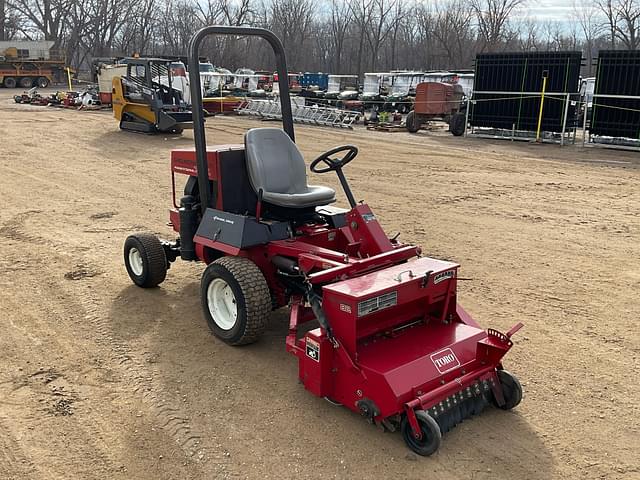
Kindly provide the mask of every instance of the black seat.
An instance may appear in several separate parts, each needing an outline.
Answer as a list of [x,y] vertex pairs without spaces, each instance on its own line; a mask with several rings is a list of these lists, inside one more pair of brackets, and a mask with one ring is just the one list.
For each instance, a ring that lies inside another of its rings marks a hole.
[[326,205],[335,201],[335,191],[329,187],[309,185],[307,183],[306,166],[302,155],[295,144],[283,130],[276,128],[256,128],[248,131],[245,135],[245,151],[248,175],[251,185],[257,194],[261,189],[263,201],[276,206],[288,208],[305,208]]

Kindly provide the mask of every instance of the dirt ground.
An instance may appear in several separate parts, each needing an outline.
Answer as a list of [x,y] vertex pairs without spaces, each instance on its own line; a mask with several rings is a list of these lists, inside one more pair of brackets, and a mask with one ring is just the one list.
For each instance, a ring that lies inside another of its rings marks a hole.
[[[640,478],[639,380],[640,362],[640,157],[637,153],[455,138],[443,133],[382,133],[297,127],[298,142],[307,159],[337,144],[354,143],[361,154],[346,170],[357,199],[366,199],[389,233],[402,232],[401,239],[422,244],[426,254],[461,262],[460,302],[485,326],[505,331],[519,320],[526,323],[504,365],[522,380],[526,396],[512,413],[490,409],[445,435],[440,452],[427,459],[409,454],[399,434],[382,433],[351,412],[310,395],[297,381],[296,359],[285,352],[286,310],[274,312],[268,334],[255,345],[235,349],[211,337],[199,306],[200,264],[174,263],[162,288],[146,291],[133,286],[122,264],[122,243],[130,232],[149,230],[166,236],[170,197],[169,150],[193,145],[191,131],[180,137],[150,136],[120,132],[109,112],[82,112],[13,104],[8,90],[0,90],[0,248],[0,479],[388,478],[393,479],[625,479]],[[256,120],[227,117],[207,120],[208,143],[240,143],[245,129],[262,125]],[[336,177],[325,175],[311,181],[337,187]]]

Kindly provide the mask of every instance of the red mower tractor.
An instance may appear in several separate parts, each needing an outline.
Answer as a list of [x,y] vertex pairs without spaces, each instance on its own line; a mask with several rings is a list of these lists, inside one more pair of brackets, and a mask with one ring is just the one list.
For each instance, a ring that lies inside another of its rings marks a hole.
[[[190,44],[190,70],[194,121],[195,149],[171,151],[171,164],[174,199],[169,218],[179,238],[167,242],[147,234],[131,235],[124,244],[124,259],[130,278],[142,288],[157,287],[165,278],[169,265],[178,258],[206,263],[201,282],[201,301],[204,315],[213,334],[231,346],[255,342],[265,330],[272,310],[286,306],[291,310],[285,349],[298,358],[300,381],[309,392],[345,406],[386,430],[399,430],[409,448],[420,455],[430,455],[439,448],[442,434],[490,404],[505,410],[517,406],[523,396],[519,380],[502,368],[502,358],[512,346],[511,336],[523,325],[517,324],[506,334],[482,328],[456,303],[458,264],[421,256],[421,248],[387,237],[368,205],[356,202],[342,170],[359,154],[356,146],[346,145],[327,151],[309,165],[313,173],[336,173],[351,208],[347,210],[330,206],[336,198],[334,189],[307,184],[304,158],[295,144],[284,51],[279,39],[268,30],[244,27],[210,26],[197,32]],[[247,131],[243,144],[206,147],[197,52],[203,39],[212,34],[263,36],[274,49],[278,69],[283,128],[258,128]],[[186,179],[183,197],[176,203],[176,186],[179,177]],[[317,322],[317,328],[299,330],[307,322]]]

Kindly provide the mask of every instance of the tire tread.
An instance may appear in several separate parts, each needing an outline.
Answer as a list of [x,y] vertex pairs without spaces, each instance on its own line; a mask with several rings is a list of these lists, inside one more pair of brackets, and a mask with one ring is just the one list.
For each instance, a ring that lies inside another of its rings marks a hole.
[[272,309],[270,292],[264,276],[255,263],[248,259],[241,257],[226,256],[214,261],[215,264],[222,266],[234,277],[241,289],[244,297],[247,321],[244,331],[240,339],[229,343],[233,345],[244,345],[256,342],[266,329],[270,313]]
[[144,288],[150,288],[155,287],[162,283],[166,278],[167,270],[167,261],[164,249],[156,236],[149,233],[138,233],[128,237],[137,240],[143,248],[148,260],[148,271],[144,283],[138,285]]

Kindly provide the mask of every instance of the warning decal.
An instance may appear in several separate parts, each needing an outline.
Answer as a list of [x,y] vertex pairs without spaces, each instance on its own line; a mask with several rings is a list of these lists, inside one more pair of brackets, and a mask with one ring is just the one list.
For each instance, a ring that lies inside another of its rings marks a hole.
[[319,362],[320,358],[320,352],[319,343],[307,337],[306,340],[306,355],[315,361]]

